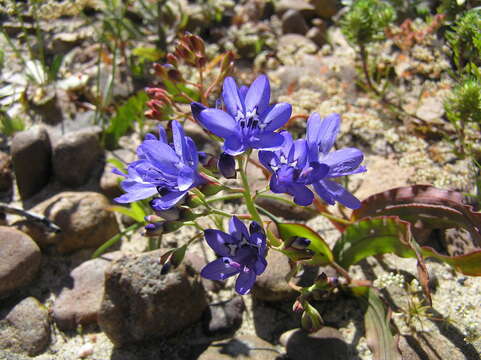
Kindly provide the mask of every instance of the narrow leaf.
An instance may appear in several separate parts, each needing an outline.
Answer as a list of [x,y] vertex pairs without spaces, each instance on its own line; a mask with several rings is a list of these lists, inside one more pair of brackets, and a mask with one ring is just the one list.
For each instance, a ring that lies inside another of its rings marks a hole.
[[355,294],[361,305],[365,310],[364,318],[365,330],[365,334],[368,345],[373,354],[374,360],[401,360],[401,355],[397,348],[395,340],[390,330],[390,329],[383,303],[376,293],[374,289],[366,287],[357,287],[352,289],[353,294]]

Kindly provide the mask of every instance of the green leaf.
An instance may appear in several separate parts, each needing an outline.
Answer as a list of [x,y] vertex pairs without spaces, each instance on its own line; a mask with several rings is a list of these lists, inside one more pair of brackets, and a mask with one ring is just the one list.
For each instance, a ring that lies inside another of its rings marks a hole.
[[367,218],[360,221],[347,227],[341,238],[336,244],[333,250],[334,257],[339,265],[345,268],[358,262],[367,257],[387,253],[392,253],[398,256],[406,258],[418,258],[415,249],[425,258],[435,258],[450,265],[457,271],[470,276],[481,276],[481,250],[474,251],[463,255],[455,256],[441,255],[433,249],[427,246],[419,247],[411,236],[411,224],[394,216],[384,216],[375,218]]
[[121,136],[125,135],[128,130],[132,128],[134,123],[143,121],[144,114],[148,97],[145,92],[142,91],[137,94],[129,98],[123,105],[119,107],[115,116],[111,118],[109,127],[106,129],[104,141],[107,148],[111,149],[116,147]]
[[278,223],[277,225],[280,236],[284,241],[285,247],[281,251],[295,261],[307,259],[305,256],[306,252],[296,249],[291,248],[286,245],[291,243],[295,237],[310,239],[310,243],[307,247],[310,254],[307,264],[316,265],[326,265],[333,262],[333,255],[329,247],[321,236],[305,225],[292,223]]
[[153,62],[158,61],[165,54],[162,51],[155,48],[143,47],[137,47],[132,50],[132,54],[141,58],[141,59]]
[[410,240],[410,231],[409,224],[394,217],[385,217],[370,218],[364,219],[347,227],[340,240],[336,242],[333,251],[334,256],[338,264],[346,268],[356,263],[369,256],[388,253],[393,253],[401,257],[414,257],[415,253],[408,244]]
[[365,217],[388,216],[397,216],[401,219],[417,225],[414,234],[418,243],[424,243],[422,236],[428,232],[420,230],[457,228],[461,227],[468,230],[474,241],[481,242],[481,213],[473,212],[471,207],[463,203],[463,194],[458,192],[440,189],[427,185],[414,185],[410,186],[397,188],[381,193],[376,194],[369,197],[363,201],[361,207],[353,212],[352,219],[357,220]]
[[125,164],[120,161],[119,159],[115,158],[110,158],[106,161],[111,164],[121,171],[125,172]]
[[107,209],[110,211],[117,212],[121,214],[125,215],[135,220],[135,221],[143,224],[145,221],[144,219],[147,214],[146,213],[144,209],[139,203],[140,202],[134,202],[132,203],[131,203],[129,208],[128,208],[121,206],[111,206]]
[[365,330],[365,334],[369,348],[371,349],[374,359],[379,360],[401,360],[401,355],[398,350],[393,336],[391,332],[382,301],[377,295],[374,289],[366,287],[356,287],[351,289],[352,291],[359,301],[361,305],[365,310],[364,318]]

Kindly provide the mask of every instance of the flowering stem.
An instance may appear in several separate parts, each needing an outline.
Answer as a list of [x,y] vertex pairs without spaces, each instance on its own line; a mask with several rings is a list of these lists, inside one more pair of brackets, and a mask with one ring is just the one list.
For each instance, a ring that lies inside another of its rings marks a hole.
[[337,272],[341,274],[348,282],[349,283],[353,282],[352,281],[352,279],[348,272],[338,264],[334,261],[330,264],[330,265],[335,268]]
[[240,173],[243,186],[244,190],[243,194],[247,208],[253,219],[257,222],[262,226],[263,226],[262,220],[255,206],[254,200],[251,194],[249,185],[246,173],[244,166],[247,162],[244,162],[244,156],[240,156],[236,159],[238,160],[239,173]]

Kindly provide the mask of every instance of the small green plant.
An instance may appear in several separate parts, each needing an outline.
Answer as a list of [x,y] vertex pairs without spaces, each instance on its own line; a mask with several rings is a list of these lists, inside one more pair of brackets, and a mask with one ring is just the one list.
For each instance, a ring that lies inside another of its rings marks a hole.
[[458,70],[461,71],[470,63],[480,66],[481,62],[481,9],[473,9],[465,13],[458,19],[450,32],[448,32],[446,36],[449,44],[453,52],[454,62]]
[[0,110],[0,133],[5,134],[3,135],[11,136],[15,134],[17,132],[25,130],[25,125],[23,121],[20,117],[11,117],[5,112]]

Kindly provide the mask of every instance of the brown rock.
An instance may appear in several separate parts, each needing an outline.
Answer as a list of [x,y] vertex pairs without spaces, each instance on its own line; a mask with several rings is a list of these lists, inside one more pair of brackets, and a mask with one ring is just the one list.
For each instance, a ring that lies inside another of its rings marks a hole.
[[22,228],[33,237],[36,242],[42,247],[51,244],[55,244],[60,252],[68,252],[79,249],[90,248],[95,248],[99,246],[119,232],[118,224],[113,213],[107,210],[110,204],[107,198],[101,194],[93,192],[63,192],[39,204],[31,209],[32,212],[43,215],[56,224],[61,228],[61,232],[57,234],[44,232],[38,225],[23,223]]
[[289,260],[285,255],[277,251],[269,251],[266,259],[268,264],[264,273],[258,277],[252,290],[252,295],[257,299],[267,301],[281,301],[295,298],[298,293],[288,285],[285,279],[290,270]]
[[29,283],[35,276],[39,268],[41,260],[41,255],[39,247],[35,243],[27,234],[12,228],[0,226],[0,253],[2,257],[2,261],[0,261],[0,297],[8,294],[12,291]]
[[12,140],[11,150],[13,167],[17,182],[18,189],[21,197],[25,199],[35,194],[48,183],[51,171],[51,148],[50,139],[46,130],[44,127],[35,126],[27,130],[17,133]]
[[284,34],[290,33],[294,33],[304,35],[308,31],[308,27],[301,13],[296,10],[290,9],[283,14],[282,19],[282,29]]
[[13,179],[11,167],[11,159],[9,155],[3,152],[0,152],[0,192],[5,192],[10,191],[12,187]]
[[53,315],[56,322],[61,330],[71,330],[76,329],[79,324],[84,325],[97,322],[97,317],[103,297],[105,272],[112,261],[122,256],[121,252],[108,253],[98,258],[87,261],[74,269],[69,275],[73,280],[73,288],[64,287],[55,301],[53,308]]
[[0,348],[17,353],[26,354],[30,356],[40,355],[46,349],[50,341],[50,329],[47,310],[39,301],[32,297],[25,299],[15,306],[8,314],[5,319],[0,320]]
[[97,129],[94,128],[90,129],[86,129],[70,133],[61,138],[54,146],[52,159],[54,172],[56,179],[65,185],[72,186],[78,186],[83,184],[87,181],[93,170],[97,162],[100,161],[103,151],[100,145],[98,133]]
[[106,272],[104,296],[98,318],[99,325],[115,345],[139,342],[149,339],[170,336],[198,321],[207,305],[204,290],[198,277],[190,275],[186,268],[182,265],[165,273],[165,268],[158,262],[162,251],[155,251],[136,256],[126,256],[113,263]]

